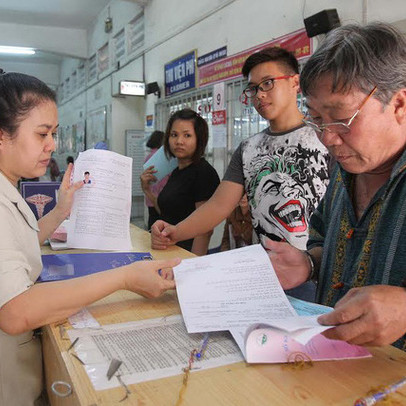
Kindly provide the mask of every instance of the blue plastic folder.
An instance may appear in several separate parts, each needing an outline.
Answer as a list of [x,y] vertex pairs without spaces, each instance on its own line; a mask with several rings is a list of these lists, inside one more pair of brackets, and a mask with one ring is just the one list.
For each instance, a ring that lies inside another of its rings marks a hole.
[[168,159],[165,154],[163,145],[151,157],[143,166],[144,170],[151,166],[154,166],[155,171],[154,175],[158,182],[167,175],[171,173],[177,166],[178,162],[177,158],[172,158]]
[[152,255],[148,252],[119,252],[115,253],[96,253],[72,254],[42,255],[43,268],[37,282],[59,281],[83,276],[130,264],[137,261],[146,260],[152,260]]

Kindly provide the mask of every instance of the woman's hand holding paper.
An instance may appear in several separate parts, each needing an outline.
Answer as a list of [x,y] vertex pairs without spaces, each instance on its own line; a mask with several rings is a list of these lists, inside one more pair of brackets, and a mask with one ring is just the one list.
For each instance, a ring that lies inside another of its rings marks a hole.
[[175,282],[173,279],[173,275],[172,268],[180,263],[182,259],[177,258],[168,260],[147,261],[137,262],[122,268],[125,272],[124,277],[124,289],[132,291],[148,298],[154,298],[158,297],[168,290],[175,289]]

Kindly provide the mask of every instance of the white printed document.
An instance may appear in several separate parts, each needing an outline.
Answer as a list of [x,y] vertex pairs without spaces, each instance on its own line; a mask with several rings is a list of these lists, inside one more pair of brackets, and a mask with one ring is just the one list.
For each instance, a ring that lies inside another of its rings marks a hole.
[[76,192],[70,218],[67,240],[68,247],[75,248],[107,250],[132,250],[130,235],[131,195],[132,177],[132,158],[127,157],[108,150],[90,149],[81,153],[75,162],[73,182],[82,181],[84,186]]
[[[186,331],[184,324],[180,315],[125,323],[106,325],[97,330],[87,329],[72,329],[67,331],[72,342],[77,338],[79,338],[74,347],[77,355],[84,364],[85,369],[95,389],[100,390],[112,388],[120,385],[116,376],[109,380],[106,375],[112,358],[123,362],[116,374],[121,376],[122,381],[127,385],[145,381],[183,374],[183,368],[187,367],[191,351],[200,347],[202,339],[202,334],[189,335]],[[231,335],[227,332],[210,334],[207,346],[201,359],[195,361],[192,371],[206,369],[243,361],[241,354]]]
[[292,318],[296,316],[295,311],[289,302],[278,280],[266,251],[258,244],[220,253],[189,259],[184,259],[174,270],[178,296],[188,333],[227,330],[237,327],[241,327],[256,323],[270,322]]

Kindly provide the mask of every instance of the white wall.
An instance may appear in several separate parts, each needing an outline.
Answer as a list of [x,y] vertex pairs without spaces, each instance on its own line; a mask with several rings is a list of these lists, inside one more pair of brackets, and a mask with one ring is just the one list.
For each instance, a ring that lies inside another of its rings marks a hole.
[[88,53],[86,38],[86,30],[78,29],[72,29],[61,27],[41,26],[37,26],[25,24],[20,24],[0,23],[1,41],[1,45],[22,46],[37,48],[43,51],[47,51],[68,56],[86,57]]
[[[118,70],[112,63],[110,69],[91,83],[92,84],[79,95],[59,105],[60,120],[63,125],[68,125],[73,116],[75,119],[80,116],[86,117],[90,112],[103,106],[107,107],[107,138],[110,148],[115,151],[124,154],[125,150],[123,133],[127,129],[142,129],[145,115],[145,99],[127,97],[122,99],[114,99],[113,95],[117,93],[120,80],[143,80],[143,72],[142,57]],[[113,0],[100,14],[95,22],[89,29],[87,40],[88,48],[88,58],[108,41],[112,39],[128,22],[142,11],[138,4],[125,1]],[[65,58],[61,66],[61,82],[71,75],[82,61],[78,59]],[[109,15],[113,20],[113,30],[109,33],[104,33],[104,21]],[[114,57],[111,52],[110,59]],[[112,48],[112,41],[109,47]]]
[[115,97],[112,102],[112,125],[113,131],[111,144],[111,149],[121,154],[125,154],[125,130],[130,129],[139,130],[143,130],[144,128],[145,106],[144,99],[139,97]]
[[59,65],[38,63],[24,62],[12,62],[1,60],[0,63],[0,68],[7,72],[16,72],[23,73],[34,76],[45,82],[50,87],[55,90],[60,82],[60,69]]

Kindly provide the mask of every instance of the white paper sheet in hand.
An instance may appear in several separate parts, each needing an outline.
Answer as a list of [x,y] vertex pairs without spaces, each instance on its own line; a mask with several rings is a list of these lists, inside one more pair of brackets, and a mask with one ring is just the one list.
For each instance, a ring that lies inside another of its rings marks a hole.
[[259,245],[254,245],[233,250],[191,259],[187,259],[174,268],[178,296],[188,333],[227,330],[256,323],[265,323],[271,320],[284,319],[296,316],[296,312],[290,304],[278,280],[266,251]]
[[74,202],[71,212],[68,233],[68,246],[74,248],[130,251],[132,247],[130,236],[131,195],[132,179],[132,158],[127,157],[107,150],[91,149],[81,153],[75,162],[73,182],[83,181],[84,186],[75,193]]
[[154,170],[157,171],[154,175],[158,182],[167,175],[169,174],[177,167],[178,163],[177,158],[172,158],[168,159],[165,154],[163,145],[150,157],[150,158],[143,166],[144,170],[151,166],[154,166]]

